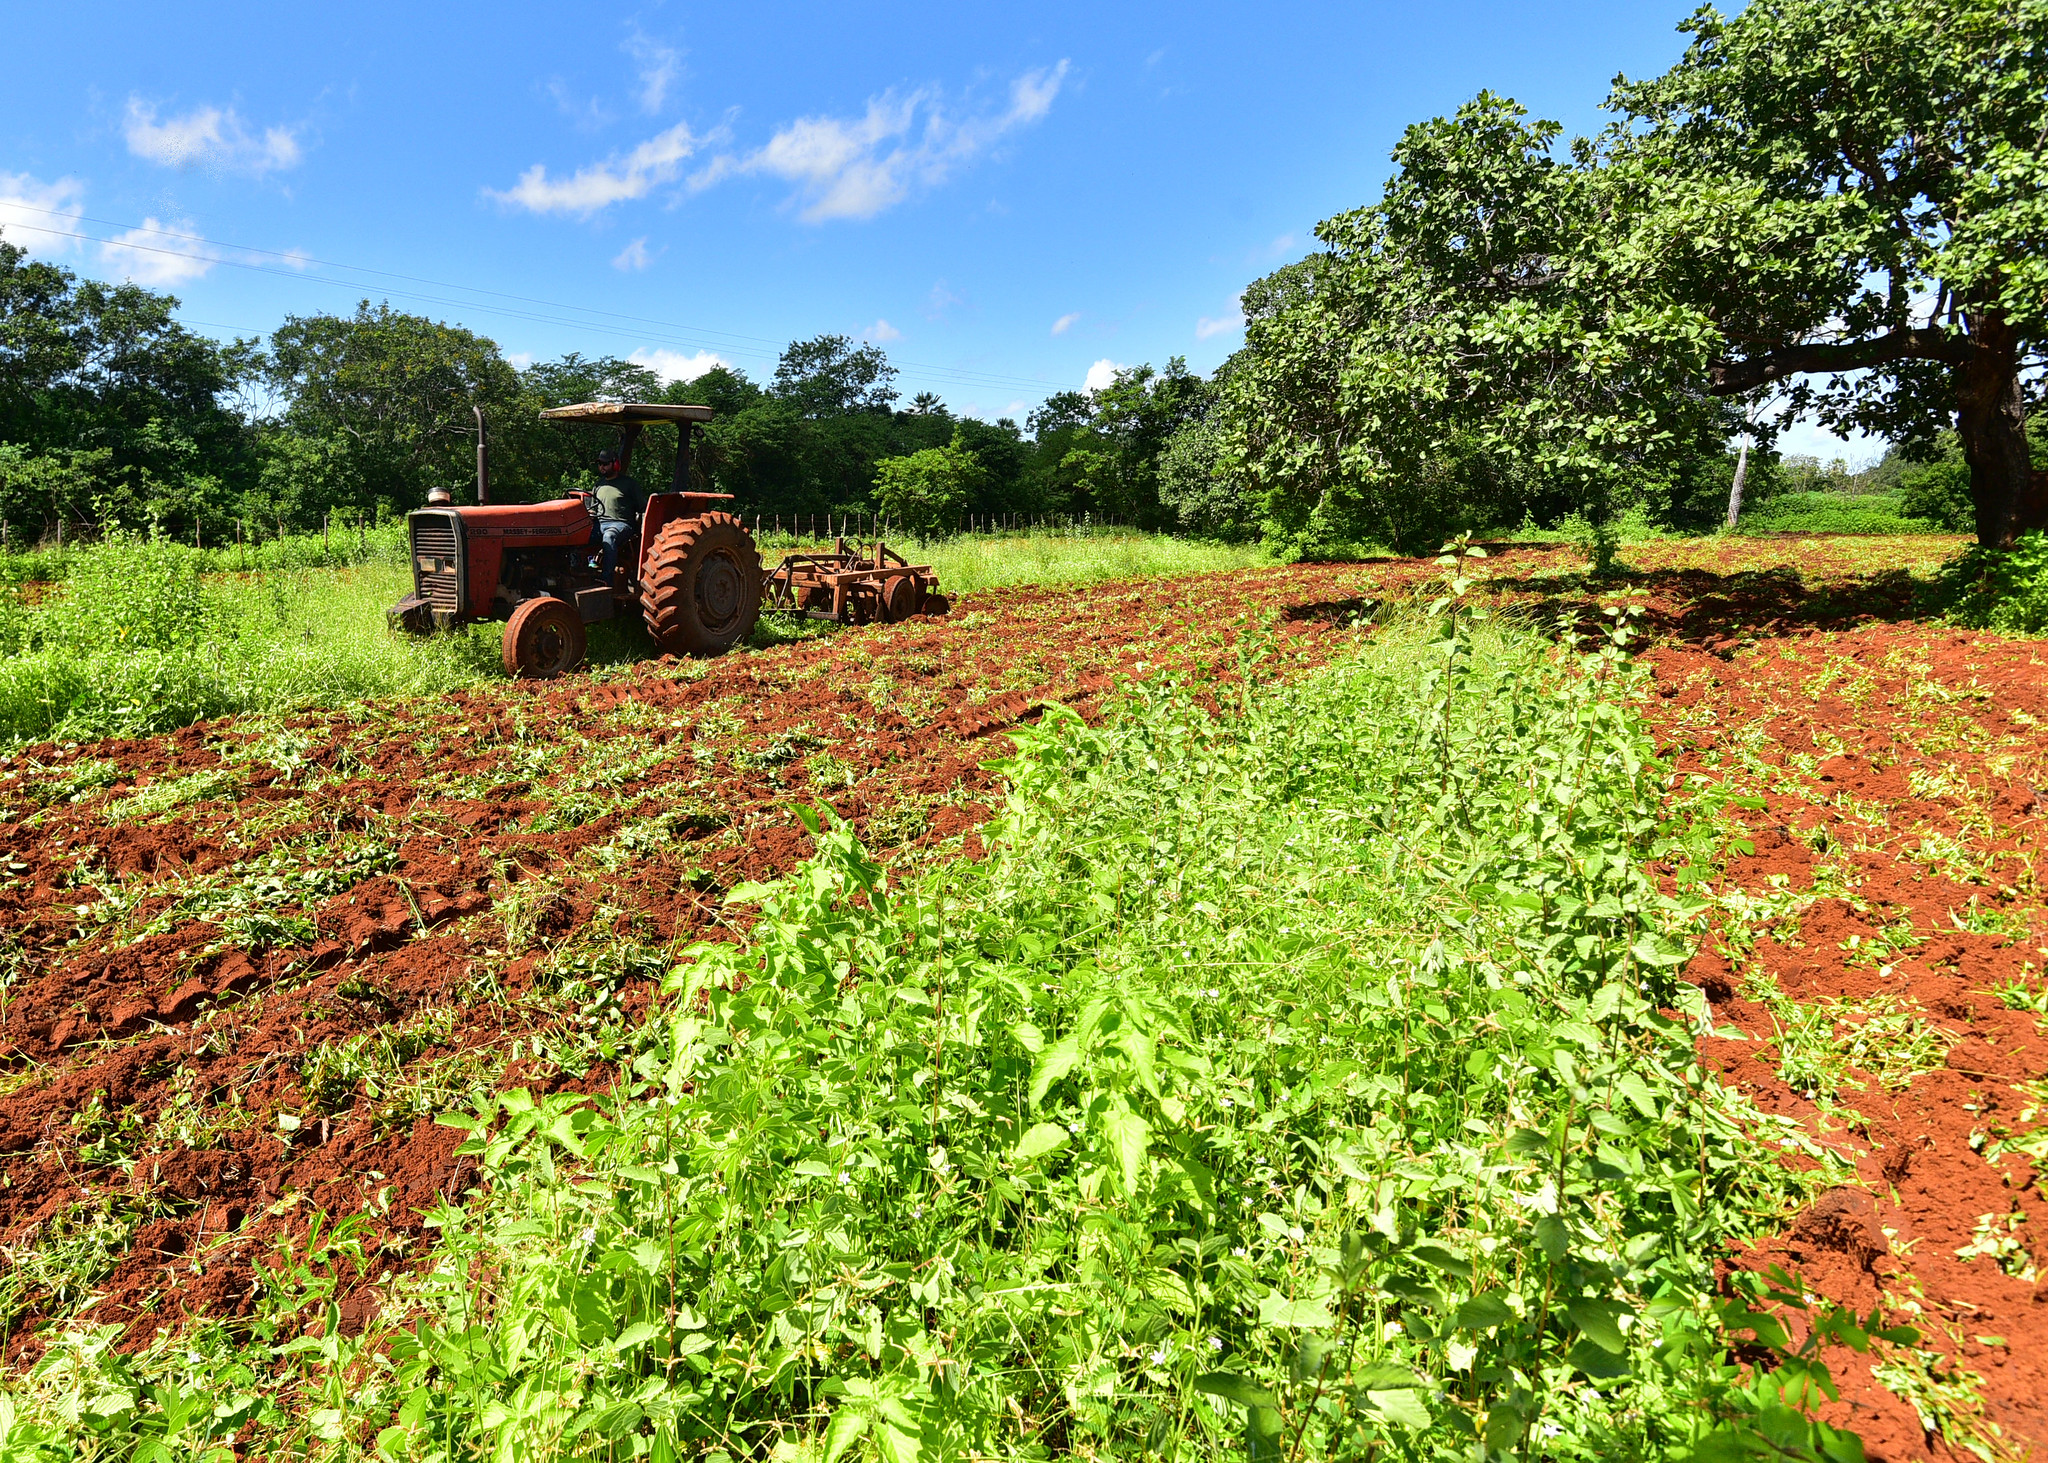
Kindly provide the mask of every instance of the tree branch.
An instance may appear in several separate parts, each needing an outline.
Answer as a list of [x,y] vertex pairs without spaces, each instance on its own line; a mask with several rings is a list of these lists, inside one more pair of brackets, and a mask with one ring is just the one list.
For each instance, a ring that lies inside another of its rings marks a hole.
[[1906,359],[1927,359],[1957,364],[1968,358],[1970,347],[1968,339],[1937,329],[1908,327],[1865,340],[1839,343],[1795,345],[1746,359],[1716,361],[1709,366],[1709,395],[1735,395],[1793,375],[1854,370]]

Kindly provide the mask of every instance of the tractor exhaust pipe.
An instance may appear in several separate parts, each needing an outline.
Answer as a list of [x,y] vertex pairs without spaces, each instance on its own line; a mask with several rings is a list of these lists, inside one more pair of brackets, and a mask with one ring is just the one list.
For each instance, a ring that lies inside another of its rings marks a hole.
[[476,502],[480,505],[488,503],[488,448],[484,417],[480,406],[473,406],[477,430],[476,467]]

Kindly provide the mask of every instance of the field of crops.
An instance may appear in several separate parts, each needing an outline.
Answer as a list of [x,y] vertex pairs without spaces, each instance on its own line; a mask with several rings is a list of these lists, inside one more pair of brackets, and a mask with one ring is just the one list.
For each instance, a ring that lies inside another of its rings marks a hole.
[[2033,1298],[2048,1252],[2033,1176],[2048,1147],[2048,922],[2038,885],[2048,782],[2048,695],[2037,641],[1959,630],[1929,613],[1926,581],[1955,539],[1649,541],[1597,587],[1571,550],[1512,548],[1485,559],[1271,567],[970,591],[950,616],[772,644],[715,662],[624,661],[541,687],[476,680],[430,694],[205,721],[156,736],[26,746],[0,763],[0,1316],[12,1378],[0,1408],[0,1457],[732,1458],[1105,1455],[1682,1457],[1703,1446],[1846,1458],[1853,1429],[1871,1458],[2021,1457],[2048,1438],[2048,1331]]

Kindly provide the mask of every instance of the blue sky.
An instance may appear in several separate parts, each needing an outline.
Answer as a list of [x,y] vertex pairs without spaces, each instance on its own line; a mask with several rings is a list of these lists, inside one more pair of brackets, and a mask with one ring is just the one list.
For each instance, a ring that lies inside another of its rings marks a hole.
[[1241,341],[1234,298],[1247,281],[1307,251],[1316,221],[1377,197],[1400,129],[1491,87],[1580,131],[1600,125],[1597,104],[1614,74],[1662,71],[1680,50],[1674,27],[1692,2],[1166,5],[1045,4],[1013,7],[657,3],[600,13],[540,5],[27,5],[9,13],[10,84],[0,96],[0,226],[11,240],[92,275],[133,278],[177,293],[194,327],[219,335],[268,333],[286,314],[348,309],[364,295],[486,332],[516,359],[611,352],[685,375],[715,357],[762,378],[787,340],[833,330],[885,344],[908,391],[932,389],[961,411],[1011,415],[1108,367],[1180,356],[1207,371]]

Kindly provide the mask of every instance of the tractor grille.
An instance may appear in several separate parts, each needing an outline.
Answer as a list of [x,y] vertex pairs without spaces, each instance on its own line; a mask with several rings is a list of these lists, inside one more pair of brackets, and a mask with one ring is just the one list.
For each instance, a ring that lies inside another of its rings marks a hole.
[[454,515],[418,513],[412,516],[410,525],[416,589],[436,609],[459,611],[461,607],[461,538]]

